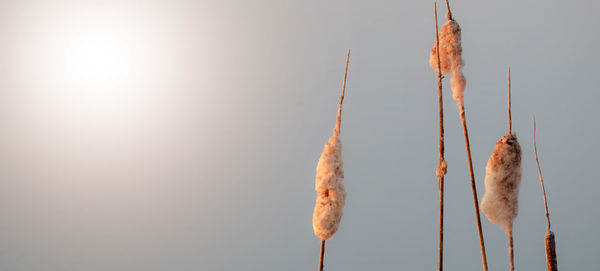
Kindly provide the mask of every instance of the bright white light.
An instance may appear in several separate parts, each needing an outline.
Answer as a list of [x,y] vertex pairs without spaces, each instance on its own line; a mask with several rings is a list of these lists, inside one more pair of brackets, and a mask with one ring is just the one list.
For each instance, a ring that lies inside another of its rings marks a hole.
[[[171,90],[187,86],[187,82],[180,80],[182,69],[187,66],[189,48],[176,26],[170,23],[177,21],[169,15],[161,17],[163,13],[131,8],[116,9],[110,5],[90,8],[78,7],[67,9],[57,8],[51,12],[40,9],[35,21],[30,18],[17,21],[12,40],[13,58],[6,61],[16,63],[12,83],[22,89],[19,95],[22,99],[23,114],[28,113],[38,126],[49,127],[55,138],[61,138],[72,144],[80,141],[87,146],[102,146],[107,142],[114,146],[118,142],[124,142],[131,138],[140,138],[140,134],[149,134],[141,131],[162,125],[156,125],[178,110],[179,93]],[[203,74],[199,69],[194,69],[194,73]]]
[[38,41],[30,47],[35,49],[35,56],[32,56],[32,83],[32,97],[39,101],[35,108],[41,112],[46,111],[42,115],[46,123],[50,123],[65,136],[69,135],[79,139],[87,138],[92,142],[106,141],[113,137],[114,141],[124,139],[126,134],[136,132],[135,127],[130,124],[152,105],[160,104],[154,98],[152,86],[148,81],[154,82],[156,77],[153,68],[157,66],[152,61],[152,56],[156,54],[151,28],[144,28],[142,23],[117,14],[102,12],[91,12],[87,14],[76,14],[62,18],[52,17],[44,27],[44,32],[37,35]]
[[68,69],[74,79],[83,83],[98,83],[104,81],[110,81],[121,80],[127,76],[127,72],[130,66],[129,57],[124,47],[126,46],[125,41],[115,39],[115,37],[108,36],[103,33],[91,33],[77,38],[73,42],[69,56]]
[[76,86],[82,88],[89,89],[108,88],[117,86],[131,78],[133,69],[135,64],[140,61],[136,57],[135,47],[141,47],[136,41],[131,39],[116,26],[103,24],[97,25],[83,25],[75,29],[68,34],[64,50],[66,79]]

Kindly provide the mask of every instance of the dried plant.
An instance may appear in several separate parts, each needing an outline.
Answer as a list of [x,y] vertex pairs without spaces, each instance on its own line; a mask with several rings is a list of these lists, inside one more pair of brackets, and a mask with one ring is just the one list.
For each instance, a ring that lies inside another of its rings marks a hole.
[[[433,47],[430,54],[430,64],[435,70],[439,64],[439,69],[443,75],[452,72],[451,85],[453,96],[458,106],[464,136],[471,183],[477,228],[479,236],[483,270],[488,271],[487,259],[479,209],[479,206],[472,162],[467,124],[464,103],[464,91],[466,84],[466,79],[462,71],[464,64],[462,57],[461,32],[460,27],[452,16],[450,9],[448,0],[446,0],[447,9],[448,11],[446,16],[448,20],[442,27],[438,36],[436,43]],[[435,63],[439,57],[440,64]]]
[[439,50],[438,20],[437,17],[437,6],[434,1],[434,8],[435,28],[436,38],[435,53],[437,61],[436,71],[438,84],[438,97],[439,119],[439,163],[436,169],[436,174],[438,178],[439,192],[439,239],[438,254],[439,258],[438,265],[438,270],[443,271],[443,231],[444,211],[444,176],[447,171],[447,164],[444,158],[444,137],[443,114],[442,76],[441,61]]
[[555,236],[551,229],[548,207],[545,188],[540,165],[537,152],[536,135],[536,122],[534,116],[534,148],[535,158],[538,170],[539,175],[539,179],[543,193],[543,197],[545,209],[545,214],[547,222],[547,231],[545,234],[545,251],[547,266],[547,271],[556,271],[558,270],[556,250],[555,240]]
[[317,197],[313,215],[313,228],[315,235],[321,239],[319,266],[319,271],[323,270],[323,263],[325,247],[325,241],[333,236],[338,229],[341,220],[346,194],[342,181],[344,177],[342,154],[342,146],[339,138],[341,121],[342,106],[344,98],[350,50],[348,49],[341,97],[339,101],[336,123],[333,131],[333,135],[325,145],[316,170],[316,179],[315,188],[317,192]]
[[521,148],[516,137],[516,133],[512,131],[511,107],[510,74],[510,67],[508,73],[508,101],[509,131],[496,144],[486,166],[485,186],[486,190],[481,205],[482,212],[484,213],[490,222],[500,224],[502,228],[509,237],[510,270],[514,270],[513,222],[518,213],[518,199],[519,187],[521,180]]

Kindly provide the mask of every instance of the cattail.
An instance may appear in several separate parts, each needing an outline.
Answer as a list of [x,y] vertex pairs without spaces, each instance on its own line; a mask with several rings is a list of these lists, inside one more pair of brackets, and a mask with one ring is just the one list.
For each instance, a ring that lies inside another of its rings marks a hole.
[[547,231],[545,235],[545,252],[547,263],[547,270],[550,271],[557,271],[558,269],[556,252],[555,239],[554,233],[551,231]]
[[521,148],[516,137],[516,133],[512,131],[512,123],[510,111],[510,67],[508,73],[508,93],[509,131],[496,144],[487,164],[486,169],[485,186],[486,190],[481,205],[482,212],[484,213],[490,222],[500,225],[505,232],[509,237],[510,271],[514,270],[513,235],[513,222],[518,213],[518,197],[519,187],[521,180]]
[[339,138],[340,134],[342,105],[344,97],[350,50],[348,49],[341,97],[339,102],[336,123],[333,131],[333,135],[325,145],[316,169],[316,176],[315,189],[317,192],[317,197],[313,215],[313,228],[315,235],[321,239],[321,247],[319,265],[319,270],[323,270],[323,262],[325,246],[325,241],[333,236],[339,228],[344,206],[346,194],[342,181],[344,177],[342,154],[342,145]]
[[[451,85],[454,99],[457,103],[461,120],[465,142],[470,180],[477,227],[480,244],[480,248],[482,260],[482,266],[484,271],[488,270],[487,263],[487,259],[479,209],[476,186],[472,162],[466,116],[463,99],[466,83],[466,79],[462,72],[462,68],[464,65],[462,58],[461,29],[457,22],[453,19],[450,9],[448,0],[446,2],[448,11],[446,16],[448,20],[442,27],[437,37],[436,43],[431,50],[430,57],[430,66],[438,72],[438,76],[452,72]],[[445,173],[446,167],[445,163],[439,163],[437,175],[439,176]],[[441,86],[441,79],[439,83]]]
[[521,179],[521,149],[514,132],[505,135],[497,142],[487,164],[486,169],[485,186],[486,190],[481,205],[482,212],[486,215],[489,221],[493,223],[500,224],[503,230],[508,234],[512,229],[512,223],[518,213],[518,198],[519,186]]
[[[453,97],[460,108],[463,104],[464,91],[466,84],[466,79],[462,72],[462,68],[464,65],[462,58],[461,29],[458,23],[448,15],[449,20],[441,27],[439,34],[439,52],[440,66],[442,74],[452,73],[451,82],[451,88],[453,93]],[[429,63],[432,68],[436,70],[438,69],[438,53],[437,45],[434,45],[431,50]]]
[[333,135],[325,145],[323,152],[317,166],[316,183],[317,198],[314,211],[313,220],[313,226],[315,235],[324,240],[331,238],[337,230],[342,216],[342,211],[345,201],[346,193],[342,181],[344,177],[342,157],[342,146],[338,135]]
[[556,250],[555,239],[555,235],[551,230],[551,226],[548,209],[545,187],[542,174],[537,152],[536,135],[536,122],[534,116],[534,138],[533,136],[534,144],[534,148],[535,158],[538,170],[539,176],[539,180],[542,188],[545,210],[545,214],[547,222],[547,231],[545,234],[545,252],[547,264],[547,271],[556,271],[558,270]]

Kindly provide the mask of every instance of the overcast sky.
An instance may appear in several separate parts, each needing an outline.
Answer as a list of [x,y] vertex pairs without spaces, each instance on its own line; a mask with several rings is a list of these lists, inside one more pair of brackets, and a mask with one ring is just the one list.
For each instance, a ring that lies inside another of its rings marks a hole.
[[[320,243],[312,228],[315,168],[324,144],[333,132],[347,47],[352,48],[341,130],[347,197],[340,229],[327,244],[324,270],[433,270],[437,265],[438,190],[435,169],[437,162],[437,81],[427,62],[434,39],[433,1],[238,1],[4,1],[0,2],[0,203],[0,270],[15,271],[290,270],[316,270]],[[547,190],[552,228],[556,235],[558,263],[562,270],[591,270],[597,267],[600,238],[600,210],[597,206],[600,116],[598,83],[600,4],[595,1],[547,1],[517,0],[495,1],[451,0],[453,16],[462,27],[466,79],[465,104],[479,198],[484,194],[485,165],[496,141],[506,132],[506,69],[512,66],[512,121],[524,153],[519,215],[514,224],[516,270],[544,270],[544,210],[532,146],[532,115],[538,119],[538,148]],[[456,107],[445,79],[446,183],[445,266],[447,270],[482,270],[462,131]],[[490,270],[508,269],[507,235],[481,216]],[[439,1],[440,25],[444,22],[445,5]]]

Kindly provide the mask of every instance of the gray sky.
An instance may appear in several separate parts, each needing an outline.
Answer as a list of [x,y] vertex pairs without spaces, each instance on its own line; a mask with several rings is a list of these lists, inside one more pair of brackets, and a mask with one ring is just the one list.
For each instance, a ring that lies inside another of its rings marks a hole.
[[[325,270],[433,270],[437,264],[437,182],[434,172],[437,161],[437,85],[434,72],[428,66],[429,51],[434,41],[433,2],[425,1],[95,1],[13,1],[0,1],[0,176],[0,269],[9,271],[128,270],[316,270],[319,242],[312,229],[315,167],[326,139],[332,134],[347,48],[352,48],[342,127],[347,198],[340,229],[327,244]],[[600,187],[596,179],[599,124],[597,71],[600,18],[594,14],[600,6],[596,1],[451,1],[453,15],[462,27],[466,79],[465,101],[478,191],[481,199],[486,162],[496,141],[506,132],[506,68],[512,68],[513,124],[524,152],[519,215],[514,223],[516,266],[517,270],[543,270],[545,266],[543,238],[546,226],[532,143],[532,114],[538,119],[538,146],[556,240],[559,266],[565,270],[590,270],[597,265],[600,219],[596,193]],[[446,157],[449,166],[446,181],[446,270],[482,270],[462,132],[447,78],[445,83]],[[482,218],[490,270],[507,269],[507,239],[501,229]],[[439,1],[441,25],[445,6]]]

